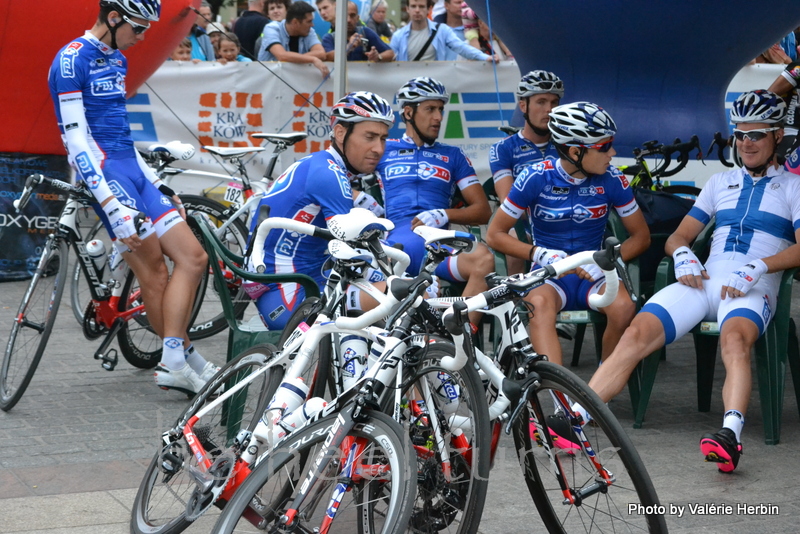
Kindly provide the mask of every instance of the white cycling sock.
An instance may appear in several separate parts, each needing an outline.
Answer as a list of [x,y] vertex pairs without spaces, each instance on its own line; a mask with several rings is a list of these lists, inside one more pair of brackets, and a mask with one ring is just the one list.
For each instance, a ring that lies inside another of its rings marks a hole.
[[725,412],[723,422],[723,427],[732,430],[736,436],[737,442],[741,442],[741,434],[744,423],[744,416],[738,410],[729,410]]
[[176,370],[182,369],[186,364],[186,360],[184,356],[183,339],[179,337],[165,337],[163,340],[163,348],[162,352],[161,363],[169,369]]
[[185,360],[190,366],[193,370],[199,374],[202,373],[203,369],[207,362],[202,356],[196,349],[192,343],[184,351]]

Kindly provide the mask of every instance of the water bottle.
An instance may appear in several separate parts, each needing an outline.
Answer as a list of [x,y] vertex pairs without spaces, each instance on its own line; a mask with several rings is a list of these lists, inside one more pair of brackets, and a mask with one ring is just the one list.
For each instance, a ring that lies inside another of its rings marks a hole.
[[107,258],[107,254],[105,246],[103,242],[99,240],[91,240],[86,245],[86,250],[91,260],[97,274],[98,279],[102,280],[104,268],[105,268]]
[[342,338],[340,345],[341,351],[342,370],[341,368],[343,386],[345,390],[349,389],[363,376],[367,369],[367,360],[368,346],[365,339],[355,335],[347,335]]
[[125,262],[122,255],[116,247],[117,246],[112,246],[112,252],[108,255],[107,264],[109,271],[109,279],[114,280],[119,284],[123,283],[125,270]]
[[440,371],[435,377],[427,376],[434,393],[439,400],[439,405],[445,415],[453,414],[459,406],[460,388],[458,384],[457,385],[450,374]]
[[270,427],[274,426],[283,416],[292,412],[305,401],[309,391],[309,389],[301,377],[285,380],[279,386],[263,415],[262,420]]
[[269,442],[273,446],[281,439],[302,425],[314,415],[326,407],[328,403],[323,399],[319,397],[313,397],[290,413],[288,413],[275,424],[271,427]]

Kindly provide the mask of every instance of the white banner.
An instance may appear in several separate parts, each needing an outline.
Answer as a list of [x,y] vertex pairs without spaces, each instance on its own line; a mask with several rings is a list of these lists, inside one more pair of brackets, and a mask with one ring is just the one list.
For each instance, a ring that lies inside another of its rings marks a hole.
[[[260,141],[249,137],[253,133],[306,131],[310,136],[284,153],[276,169],[276,175],[297,159],[328,146],[330,129],[327,113],[333,103],[332,80],[322,83],[320,72],[312,66],[283,63],[238,63],[234,64],[166,62],[128,103],[136,145],[144,148],[155,142],[184,141],[199,147],[205,145],[230,146],[261,146]],[[480,178],[489,179],[488,152],[492,144],[505,135],[497,127],[508,123],[516,106],[514,94],[520,75],[516,62],[504,62],[497,65],[497,83],[492,64],[479,62],[445,62],[421,63],[401,62],[380,64],[348,63],[348,90],[367,90],[375,92],[393,102],[398,87],[422,72],[443,82],[451,94],[439,140],[462,148],[474,165]],[[235,170],[205,151],[199,151],[193,158],[180,164],[189,168],[226,174]],[[262,177],[272,150],[267,144],[267,150],[247,160],[247,169],[251,179]],[[215,184],[212,180],[195,178],[195,182],[175,184],[185,192],[194,192]],[[402,133],[399,117],[389,137],[400,137]]]

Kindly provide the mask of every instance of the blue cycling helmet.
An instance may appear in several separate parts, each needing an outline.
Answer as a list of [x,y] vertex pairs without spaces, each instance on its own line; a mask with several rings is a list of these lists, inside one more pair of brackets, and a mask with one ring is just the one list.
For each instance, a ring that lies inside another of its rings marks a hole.
[[558,145],[592,145],[607,137],[615,135],[617,130],[616,124],[607,112],[601,107],[589,102],[577,102],[558,106],[549,113],[548,130],[550,130],[553,142]]
[[520,80],[516,94],[520,99],[529,97],[535,94],[554,94],[561,98],[564,96],[564,86],[562,81],[558,76],[551,72],[542,70],[534,70],[524,75]]
[[366,121],[375,121],[384,123],[391,128],[394,123],[394,113],[389,102],[385,99],[375,93],[364,91],[358,91],[347,94],[336,103],[331,109],[331,127],[340,122],[349,123],[354,123]]
[[155,22],[159,20],[161,8],[161,0],[103,0],[99,3],[101,7],[109,7],[121,11],[130,16],[144,19],[148,21]]
[[749,123],[782,124],[786,116],[787,107],[783,99],[773,92],[766,90],[755,90],[743,93],[737,98],[733,104],[731,111],[730,119],[733,124]]
[[397,99],[401,108],[407,105],[421,102],[429,100],[440,100],[446,103],[449,101],[449,96],[443,84],[432,78],[424,76],[411,79],[400,88],[397,94]]

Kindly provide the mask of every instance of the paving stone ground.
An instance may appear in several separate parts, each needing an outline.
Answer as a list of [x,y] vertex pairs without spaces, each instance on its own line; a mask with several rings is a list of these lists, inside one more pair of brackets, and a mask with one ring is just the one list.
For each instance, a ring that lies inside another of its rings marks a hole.
[[[158,437],[185,406],[187,397],[155,388],[151,371],[137,370],[122,361],[114,372],[105,372],[91,356],[100,342],[85,340],[65,298],[48,349],[26,394],[10,413],[0,412],[0,533],[110,534],[127,532],[131,505],[143,472],[155,451]],[[644,460],[664,506],[700,503],[760,505],[770,503],[778,506],[778,514],[762,516],[738,514],[668,516],[671,532],[768,533],[795,533],[800,516],[800,426],[791,378],[787,379],[781,443],[774,446],[765,446],[756,383],[744,433],[744,455],[734,475],[720,475],[714,465],[704,463],[698,449],[699,436],[720,426],[722,410],[721,393],[722,364],[718,363],[710,413],[697,412],[694,353],[691,338],[675,342],[661,366],[644,427],[635,431],[627,390],[610,403]],[[505,533],[542,532],[522,479],[511,440],[504,437],[490,479],[488,499],[480,532]],[[4,342],[26,282],[0,283],[0,341]],[[225,334],[197,343],[198,350],[218,364],[225,361]],[[591,343],[585,343],[579,368],[573,369],[586,380],[591,376],[595,361]],[[192,526],[187,532],[208,532],[213,524],[212,516]],[[795,285],[795,305],[800,297]]]

